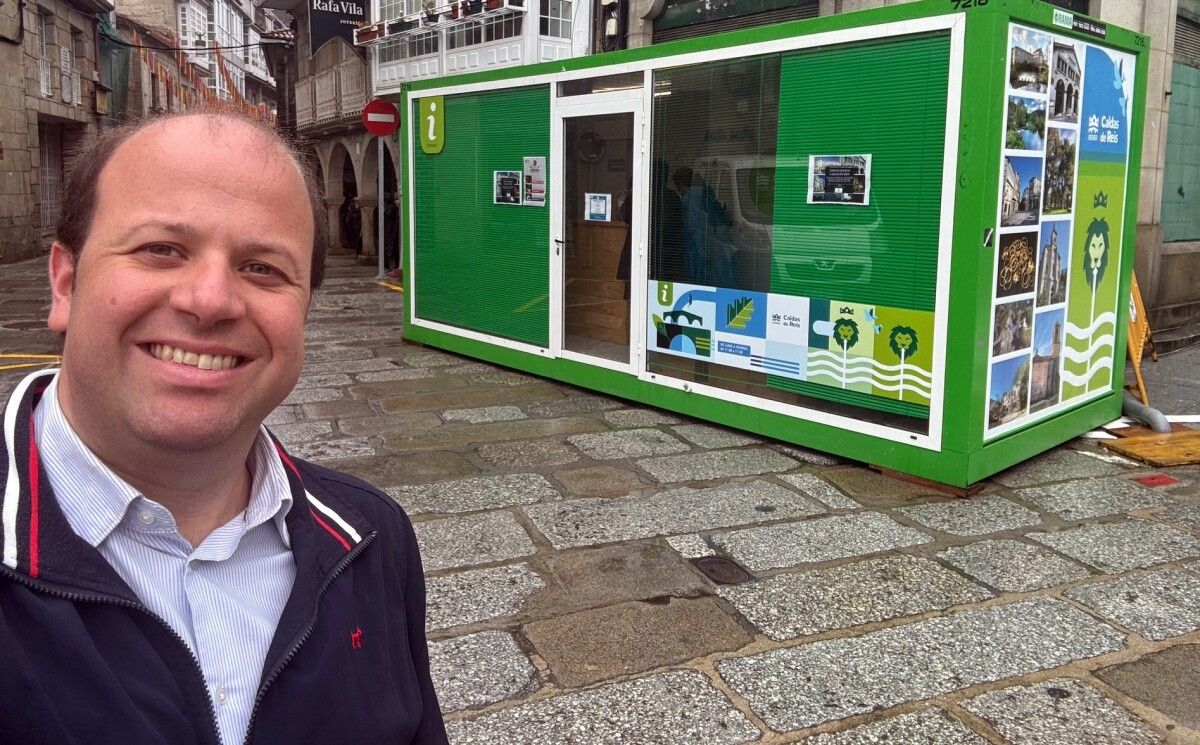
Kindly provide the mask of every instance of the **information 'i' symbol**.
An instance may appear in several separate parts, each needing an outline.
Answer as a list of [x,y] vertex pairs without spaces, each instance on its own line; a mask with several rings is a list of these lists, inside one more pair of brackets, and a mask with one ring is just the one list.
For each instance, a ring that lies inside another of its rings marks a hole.
[[431,102],[429,106],[429,115],[427,116],[428,128],[428,140],[432,142],[436,139],[436,135],[435,131],[437,104],[436,102]]

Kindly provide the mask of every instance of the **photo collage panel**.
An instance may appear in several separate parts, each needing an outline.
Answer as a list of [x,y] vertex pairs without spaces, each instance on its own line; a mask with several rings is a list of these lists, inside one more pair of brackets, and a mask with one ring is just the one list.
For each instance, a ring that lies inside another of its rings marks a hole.
[[984,436],[986,440],[1104,393],[1111,387],[1116,331],[1119,256],[1128,164],[1134,56],[1043,30],[1011,24],[1009,39],[999,197],[997,208],[987,409]]
[[1037,29],[1014,25],[1010,27],[1004,136],[994,282],[994,295],[986,429],[990,432],[1007,430],[1034,412],[1053,406],[1061,400],[1061,371],[1073,223],[1085,44]]

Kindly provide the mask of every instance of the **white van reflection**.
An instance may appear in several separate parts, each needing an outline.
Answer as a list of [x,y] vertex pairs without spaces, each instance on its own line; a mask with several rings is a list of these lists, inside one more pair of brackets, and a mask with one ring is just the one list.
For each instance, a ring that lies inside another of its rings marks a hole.
[[850,288],[872,281],[872,256],[888,249],[881,239],[879,207],[873,199],[866,205],[807,205],[807,191],[798,191],[781,204],[776,202],[776,184],[778,168],[803,168],[801,178],[787,179],[792,183],[806,184],[808,165],[807,158],[777,162],[775,157],[747,156],[716,156],[696,161],[691,169],[712,189],[718,201],[723,204],[731,222],[726,234],[737,288],[769,291],[774,269],[777,291],[791,282],[818,283],[827,289]]

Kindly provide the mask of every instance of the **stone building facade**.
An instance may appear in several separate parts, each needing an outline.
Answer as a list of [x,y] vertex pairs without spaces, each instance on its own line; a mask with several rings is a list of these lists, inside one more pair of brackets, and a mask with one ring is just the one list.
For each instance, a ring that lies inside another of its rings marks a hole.
[[98,65],[99,32],[96,16],[114,9],[107,0],[27,0],[0,4],[0,106],[0,264],[36,257],[49,246],[59,211],[59,191],[66,163],[74,149],[101,128],[108,102]]

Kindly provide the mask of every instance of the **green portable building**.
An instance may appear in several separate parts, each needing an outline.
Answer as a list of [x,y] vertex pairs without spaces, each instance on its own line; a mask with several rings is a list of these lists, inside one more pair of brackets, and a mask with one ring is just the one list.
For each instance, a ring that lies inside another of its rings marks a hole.
[[950,484],[966,486],[1120,415],[1148,44],[1147,37],[1031,0],[952,0],[908,4],[800,21],[578,59],[406,84],[400,93],[406,338],[639,402]]

